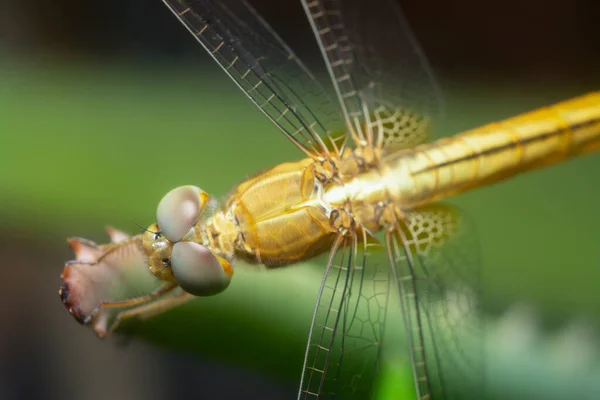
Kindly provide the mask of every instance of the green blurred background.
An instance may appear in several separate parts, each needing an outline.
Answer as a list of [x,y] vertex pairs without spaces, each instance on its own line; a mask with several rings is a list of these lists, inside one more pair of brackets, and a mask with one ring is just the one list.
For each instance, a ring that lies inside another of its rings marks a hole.
[[[292,398],[320,275],[318,266],[300,266],[270,273],[238,273],[230,289],[218,297],[199,300],[183,310],[150,322],[140,331],[145,340],[126,337],[100,341],[70,318],[57,296],[63,262],[72,257],[64,238],[79,235],[100,242],[107,240],[102,228],[109,223],[131,233],[153,222],[156,203],[171,187],[193,183],[220,198],[244,178],[279,162],[300,158],[301,154],[259,113],[203,52],[159,1],[53,2],[4,0],[0,5],[0,252],[3,257],[4,284],[0,294],[0,399],[42,398],[89,399],[120,398]],[[596,398],[600,395],[599,337],[600,225],[600,156],[590,155],[452,199],[475,220],[483,254],[484,288],[491,332],[492,398]],[[489,6],[463,0],[430,3],[412,0],[401,3],[441,82],[447,106],[447,119],[440,134],[447,135],[600,88],[600,8],[594,1],[505,1]],[[253,2],[289,43],[300,46],[311,37],[299,4],[264,0]]]

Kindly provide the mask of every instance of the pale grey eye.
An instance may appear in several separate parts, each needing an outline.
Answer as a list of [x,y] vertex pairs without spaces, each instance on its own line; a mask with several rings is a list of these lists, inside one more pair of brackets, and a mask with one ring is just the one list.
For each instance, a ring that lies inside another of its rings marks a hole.
[[196,222],[209,197],[208,194],[196,186],[189,185],[175,188],[166,194],[159,203],[157,210],[157,223],[163,235],[171,242],[177,242],[191,229]]
[[194,242],[178,242],[173,247],[171,258],[171,264],[172,272],[178,284],[187,292],[197,296],[204,296],[216,294],[224,290],[229,284],[233,272],[229,263],[222,258],[215,255],[206,247]]

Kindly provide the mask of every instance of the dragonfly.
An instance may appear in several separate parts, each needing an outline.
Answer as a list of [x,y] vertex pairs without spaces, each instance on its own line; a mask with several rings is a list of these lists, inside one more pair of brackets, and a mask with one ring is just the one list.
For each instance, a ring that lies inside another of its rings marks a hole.
[[[436,138],[433,132],[444,116],[440,92],[427,61],[396,2],[385,0],[301,0],[322,59],[321,73],[314,74],[249,3],[242,0],[163,0],[166,6],[250,100],[298,150],[300,160],[279,164],[240,183],[222,203],[195,185],[181,186],[167,193],[158,204],[155,223],[133,236],[109,227],[110,244],[99,244],[79,237],[68,240],[77,257],[64,266],[59,294],[65,307],[81,323],[90,327],[101,337],[106,337],[128,319],[153,317],[197,297],[217,295],[228,287],[237,268],[257,263],[273,270],[322,256],[324,270],[310,327],[297,399],[370,398],[377,380],[387,345],[398,342],[407,350],[417,399],[458,399],[484,391],[483,331],[478,321],[481,291],[477,239],[465,214],[441,200],[600,148],[600,91],[448,137]],[[124,282],[131,265],[142,266],[155,285],[136,296],[125,297],[115,288]],[[403,333],[386,331],[393,310],[402,318]],[[470,381],[468,385],[452,384],[458,380]]]

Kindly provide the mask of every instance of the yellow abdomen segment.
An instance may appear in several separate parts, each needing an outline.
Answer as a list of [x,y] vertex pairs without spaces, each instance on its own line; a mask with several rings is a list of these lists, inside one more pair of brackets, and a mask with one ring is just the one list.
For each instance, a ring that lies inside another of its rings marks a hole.
[[393,204],[396,210],[405,210],[430,203],[466,190],[497,181],[531,169],[559,162],[565,158],[600,148],[600,92],[588,95],[475,129],[434,143],[397,151],[384,156],[379,165],[351,176],[340,176],[341,181],[321,186],[315,181],[314,161],[309,159],[279,165],[242,183],[231,195],[225,208],[214,216],[207,226],[207,236],[212,248],[216,248],[226,258],[231,254],[254,263],[261,263],[272,267],[290,264],[313,257],[329,249],[335,239],[336,231],[330,222],[330,211],[351,204],[351,212],[360,225],[376,232],[382,229],[380,212],[386,204]]
[[476,187],[510,177],[521,172],[562,161],[566,158],[600,148],[600,92],[593,93],[514,117],[500,122],[492,123],[434,143],[390,155],[388,161],[394,164],[405,172],[402,176],[409,176],[413,182],[403,185],[402,196],[406,204],[412,206],[431,202]]

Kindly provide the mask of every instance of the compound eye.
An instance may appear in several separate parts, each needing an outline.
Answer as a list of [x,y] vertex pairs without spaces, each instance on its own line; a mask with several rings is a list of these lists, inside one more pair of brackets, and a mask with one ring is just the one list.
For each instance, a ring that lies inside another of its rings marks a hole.
[[216,294],[224,290],[229,284],[234,271],[228,261],[216,255],[206,247],[194,242],[179,242],[174,244],[171,256],[171,264],[172,272],[179,286],[187,292],[197,296],[206,296]]
[[178,242],[183,236],[187,234],[197,221],[202,211],[209,199],[209,195],[205,192],[196,186],[189,185],[175,188],[166,194],[159,203],[157,210],[157,222],[162,234],[171,242]]

